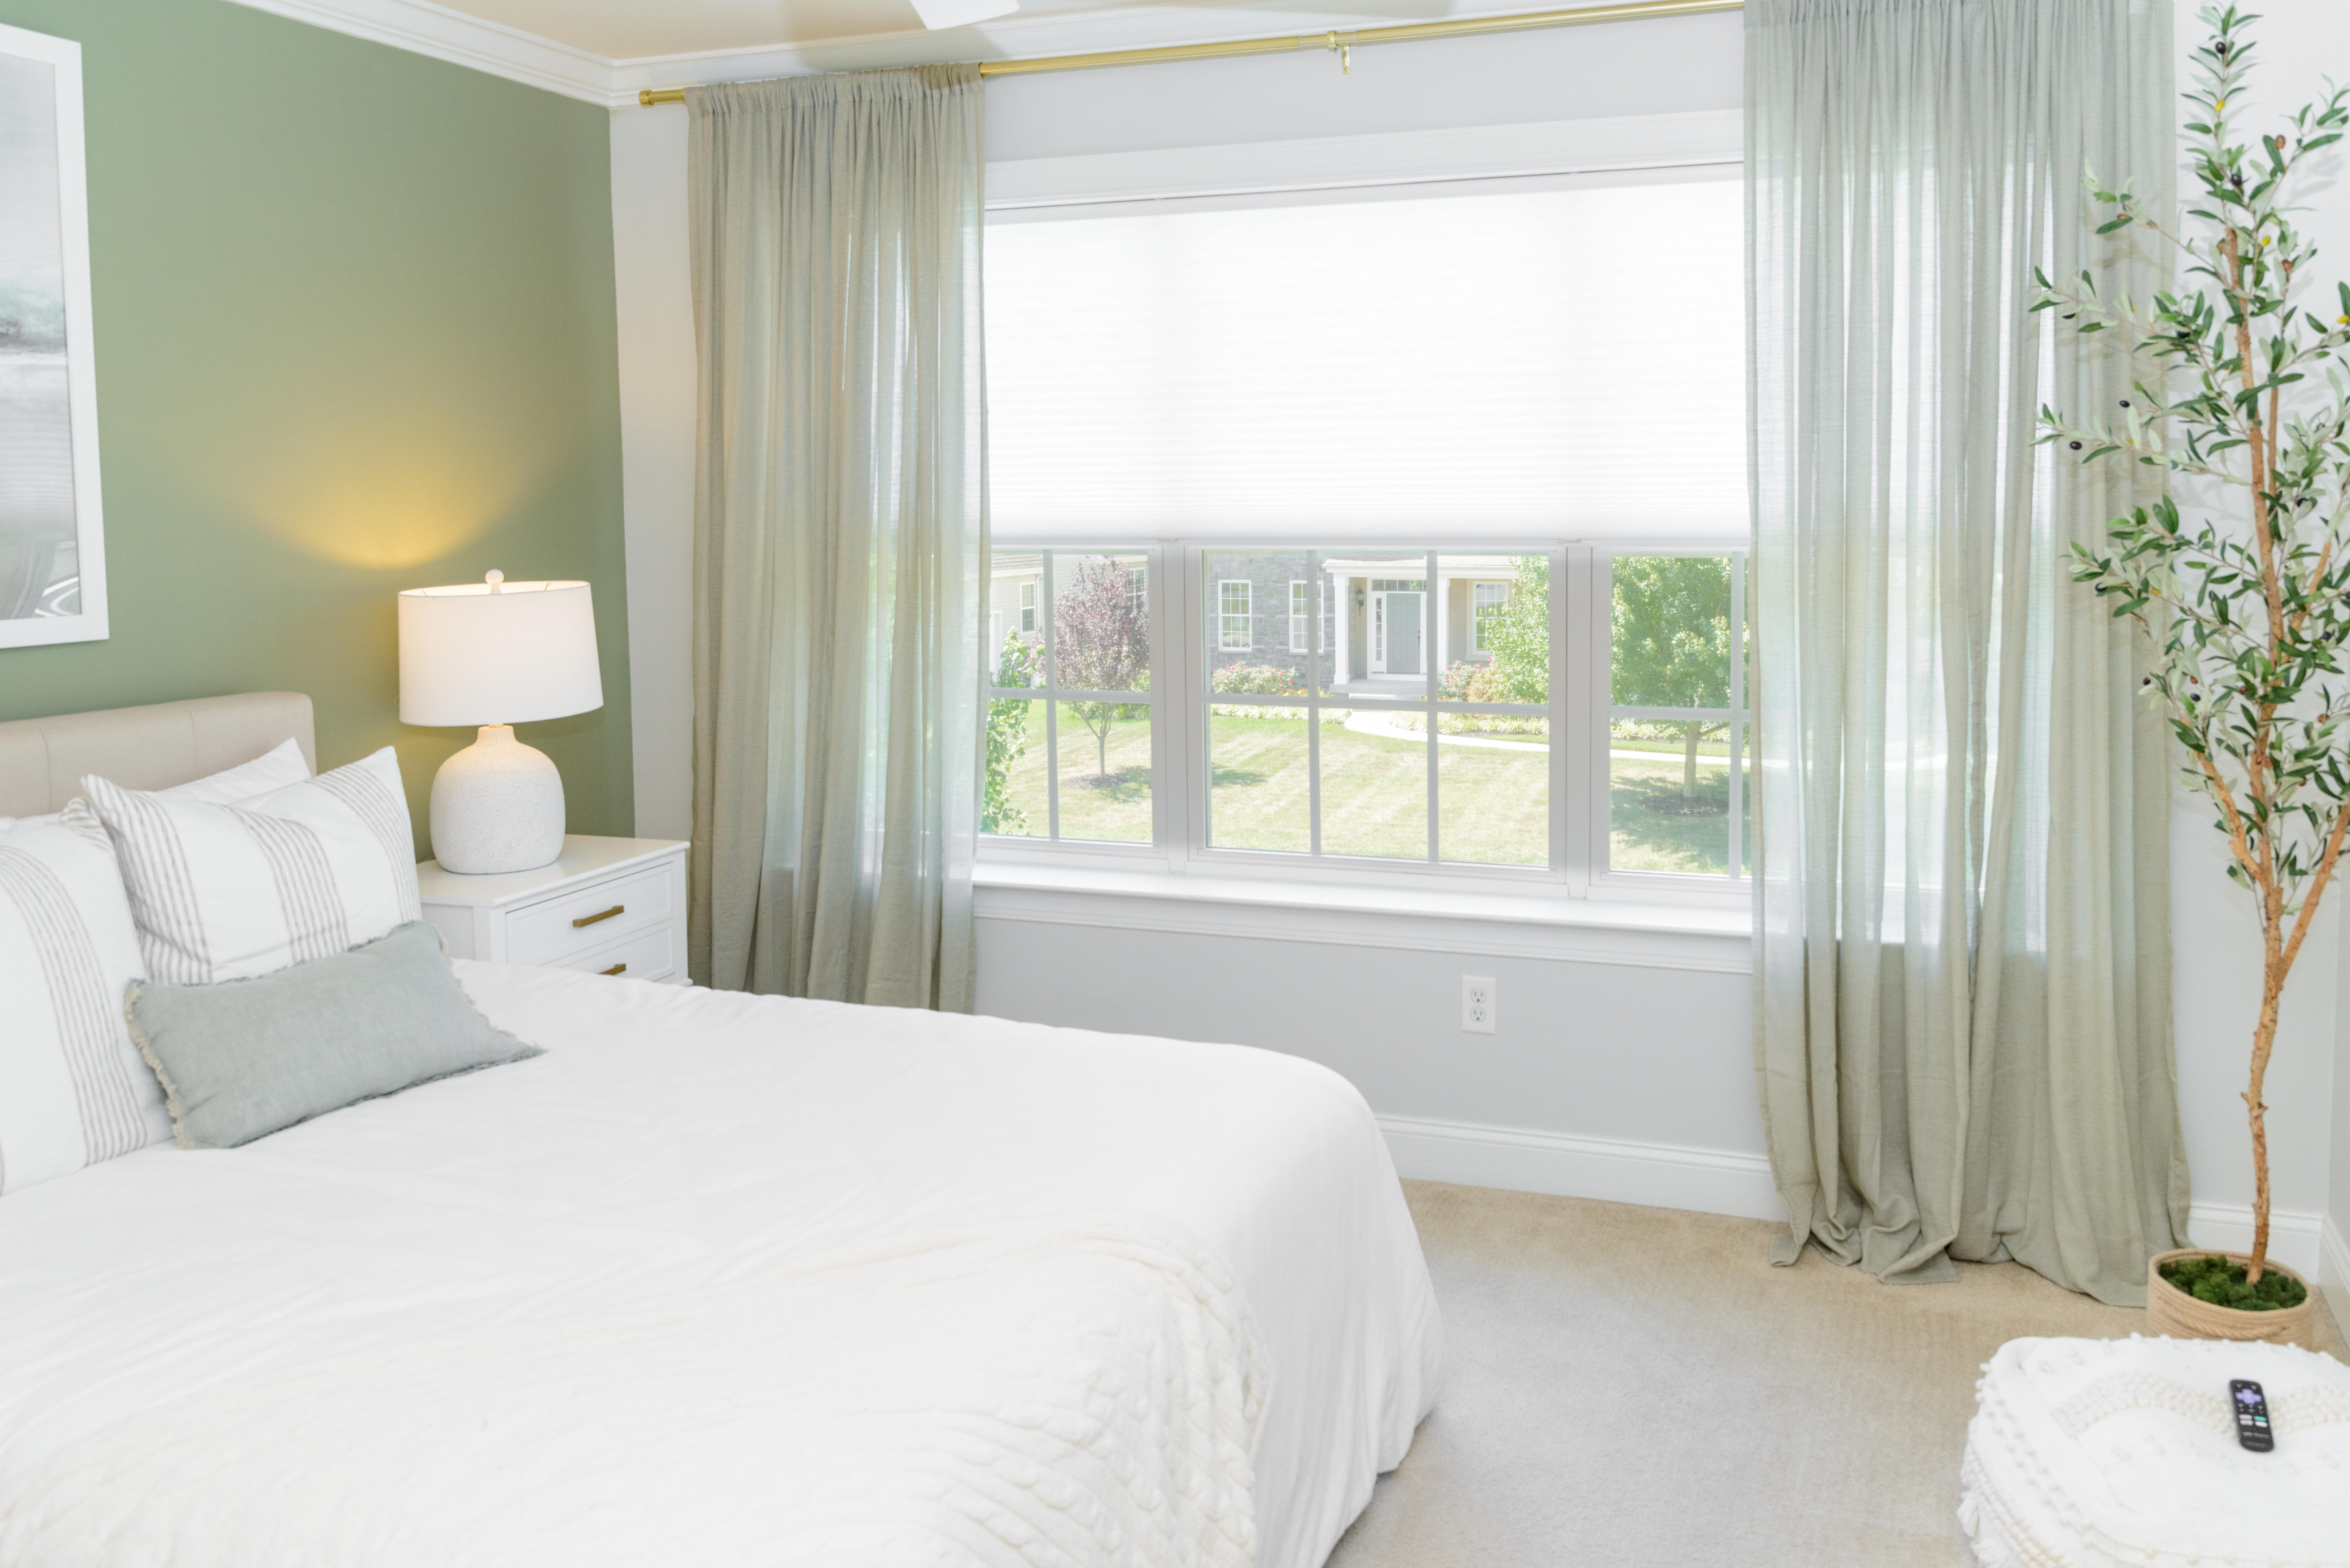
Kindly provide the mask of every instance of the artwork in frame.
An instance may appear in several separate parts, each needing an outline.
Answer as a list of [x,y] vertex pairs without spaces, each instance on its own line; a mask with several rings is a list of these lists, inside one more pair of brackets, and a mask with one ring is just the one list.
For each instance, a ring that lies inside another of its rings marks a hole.
[[105,639],[108,631],[97,429],[79,46],[71,41],[0,25],[0,648]]

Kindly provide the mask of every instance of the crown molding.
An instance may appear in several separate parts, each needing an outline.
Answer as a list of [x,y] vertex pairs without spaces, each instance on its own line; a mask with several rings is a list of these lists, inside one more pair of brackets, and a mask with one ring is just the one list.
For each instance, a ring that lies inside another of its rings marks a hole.
[[[1368,0],[1392,8],[1340,14],[1239,4],[1139,6],[1076,15],[1015,15],[959,28],[866,35],[800,44],[614,59],[449,9],[430,0],[232,0],[241,5],[611,108],[634,107],[639,90],[849,69],[882,68],[962,60],[1017,59],[1241,39],[1296,36],[1433,18],[1406,0]],[[1444,6],[1440,15],[1461,17],[1510,15],[1526,8],[1524,4]],[[1234,26],[1214,25],[1228,12]]]
[[613,102],[615,61],[421,0],[233,0],[236,4],[601,105]]

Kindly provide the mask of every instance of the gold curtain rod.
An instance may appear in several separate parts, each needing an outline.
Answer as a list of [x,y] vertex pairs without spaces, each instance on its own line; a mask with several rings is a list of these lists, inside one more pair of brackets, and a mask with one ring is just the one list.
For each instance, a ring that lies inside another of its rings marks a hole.
[[[1742,8],[1744,0],[1627,0],[1615,5],[1493,16],[1442,20],[1323,34],[1247,39],[1036,58],[982,61],[977,67],[983,77],[1095,68],[1323,49],[1343,52],[1360,46],[1720,12]],[[637,95],[644,106],[684,101],[684,88],[646,89]]]

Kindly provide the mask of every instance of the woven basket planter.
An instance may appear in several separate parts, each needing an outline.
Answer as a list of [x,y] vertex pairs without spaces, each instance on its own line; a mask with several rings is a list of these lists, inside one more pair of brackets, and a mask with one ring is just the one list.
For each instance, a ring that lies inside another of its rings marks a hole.
[[[2148,1264],[2148,1333],[2169,1337],[2295,1344],[2311,1349],[2317,1293],[2305,1278],[2270,1259],[2263,1271],[2281,1272],[2302,1282],[2307,1293],[2297,1307],[2273,1311],[2250,1311],[2209,1303],[2186,1293],[2162,1278],[2159,1271],[2164,1263],[2189,1258],[2216,1255],[2213,1248],[2188,1248],[2160,1252]],[[2233,1262],[2249,1264],[2248,1253],[2216,1253]]]

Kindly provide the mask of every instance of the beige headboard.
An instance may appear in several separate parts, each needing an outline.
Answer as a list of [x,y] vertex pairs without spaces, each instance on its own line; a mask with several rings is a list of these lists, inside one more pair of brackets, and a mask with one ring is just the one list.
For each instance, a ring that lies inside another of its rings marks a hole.
[[0,723],[0,816],[34,815],[58,810],[78,792],[79,778],[94,772],[128,787],[152,790],[183,783],[255,759],[289,738],[296,740],[314,772],[317,765],[311,700],[302,693],[259,691]]

